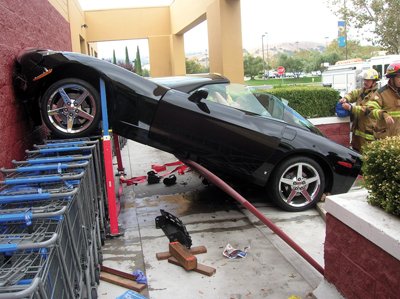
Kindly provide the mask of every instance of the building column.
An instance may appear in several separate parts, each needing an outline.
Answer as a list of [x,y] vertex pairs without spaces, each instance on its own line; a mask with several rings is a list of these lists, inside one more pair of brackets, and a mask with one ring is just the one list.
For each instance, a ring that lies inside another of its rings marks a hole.
[[186,75],[186,64],[184,46],[184,38],[183,34],[178,34],[180,35],[172,35],[171,39],[172,41],[172,61],[172,72],[173,76],[182,76]]
[[183,35],[163,35],[161,36],[152,36],[148,38],[149,48],[150,68],[150,72],[152,77],[162,77],[184,75],[186,74],[185,58],[184,47]]
[[209,54],[210,72],[215,73],[219,73],[228,78],[233,83],[244,83],[243,51],[241,27],[241,17],[240,0],[217,0],[208,6],[206,11],[207,15],[209,50]]

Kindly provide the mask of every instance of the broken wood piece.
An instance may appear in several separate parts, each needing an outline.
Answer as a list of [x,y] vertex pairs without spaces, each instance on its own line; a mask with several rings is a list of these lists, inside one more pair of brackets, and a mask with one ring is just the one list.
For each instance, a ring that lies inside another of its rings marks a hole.
[[101,265],[100,267],[101,271],[107,272],[112,274],[126,278],[132,280],[136,281],[137,278],[138,277],[131,274],[114,269]]
[[[194,255],[208,252],[205,246],[197,246],[191,248],[187,250]],[[157,253],[156,256],[158,260],[164,260],[169,258],[172,256],[170,252],[168,251],[165,252]]]
[[137,292],[141,292],[142,290],[146,288],[146,284],[143,284],[136,282],[137,276],[132,275],[124,272],[103,266],[101,266],[100,279],[104,281],[130,289]]
[[175,257],[183,267],[187,270],[192,270],[196,268],[197,266],[197,259],[193,254],[189,252],[187,248],[180,243],[178,242],[173,242],[169,244],[169,251],[173,257]]
[[100,274],[100,279],[107,282],[135,291],[139,293],[146,288],[146,284],[141,284],[133,280],[119,276],[109,273],[101,271]]
[[[198,263],[196,268],[191,271],[194,271],[208,276],[212,276],[215,272],[216,274],[216,269],[205,265],[201,264]],[[168,260],[169,263],[180,266],[184,268],[182,264],[174,257],[170,257]]]

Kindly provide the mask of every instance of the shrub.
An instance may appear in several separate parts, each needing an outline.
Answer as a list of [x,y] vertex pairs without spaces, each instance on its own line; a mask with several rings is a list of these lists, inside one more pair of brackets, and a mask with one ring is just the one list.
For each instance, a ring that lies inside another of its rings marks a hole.
[[266,90],[257,90],[257,92],[263,92],[271,94],[279,98],[283,98],[289,101],[289,106],[295,110],[305,118],[335,116],[335,106],[339,99],[339,92],[331,88],[300,85],[298,86],[287,86]]
[[366,144],[363,148],[363,157],[362,155],[363,164],[362,168],[364,181],[362,186],[367,189],[369,194],[367,198],[369,203],[372,205],[380,207],[389,213],[393,214],[400,218],[400,136],[395,136],[375,141],[375,142]]

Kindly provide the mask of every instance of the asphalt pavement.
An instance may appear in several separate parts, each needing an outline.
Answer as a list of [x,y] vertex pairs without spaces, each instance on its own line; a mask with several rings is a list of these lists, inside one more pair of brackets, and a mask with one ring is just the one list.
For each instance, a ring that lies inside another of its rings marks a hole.
[[[118,218],[122,236],[107,238],[103,247],[104,266],[131,274],[136,270],[141,270],[148,281],[147,287],[140,292],[141,296],[152,299],[165,298],[185,299],[196,298],[267,298],[286,299],[296,296],[301,299],[310,298],[313,291],[323,280],[323,276],[285,242],[238,202],[213,185],[205,185],[197,173],[187,172],[183,174],[176,174],[177,183],[168,187],[161,181],[155,184],[141,183],[129,186],[123,184],[121,203],[121,211]],[[265,195],[261,188],[252,188],[241,190],[241,195],[277,226],[295,242],[322,267],[324,267],[323,257],[325,234],[325,222],[318,208],[302,212],[287,212],[275,206]],[[168,251],[169,240],[162,230],[155,227],[155,218],[161,215],[161,209],[179,218],[185,226],[192,240],[193,246],[205,246],[208,252],[196,255],[198,263],[216,269],[215,274],[209,276],[192,271],[188,271],[165,260],[158,260],[155,254]],[[146,175],[153,165],[160,165],[177,161],[173,155],[134,142],[129,140],[121,151],[123,166],[126,172],[125,179]],[[125,293],[126,289],[101,280],[98,290],[98,298],[116,298]],[[228,244],[241,251],[248,247],[246,258],[229,259],[222,254]],[[176,168],[169,166],[161,175]],[[116,193],[118,197],[118,177],[116,177]],[[117,164],[115,159],[114,169],[117,173]]]

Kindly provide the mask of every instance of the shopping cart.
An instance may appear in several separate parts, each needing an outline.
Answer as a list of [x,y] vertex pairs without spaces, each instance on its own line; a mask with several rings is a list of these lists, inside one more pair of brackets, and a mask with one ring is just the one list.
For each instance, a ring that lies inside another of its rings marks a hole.
[[106,234],[108,213],[108,203],[105,184],[104,171],[104,166],[102,162],[100,151],[100,145],[99,140],[91,140],[88,138],[83,138],[79,139],[55,140],[45,140],[43,145],[34,145],[35,150],[27,150],[26,153],[28,154],[29,160],[36,159],[50,159],[70,157],[75,155],[86,154],[90,154],[94,156],[89,166],[92,179],[92,183],[89,187],[93,189],[94,197],[96,200],[95,204],[99,229],[100,233],[97,241],[99,249],[104,243]]
[[[57,235],[57,255],[62,269],[66,287],[71,298],[80,298],[84,294],[89,294],[88,299],[96,292],[94,287],[96,282],[96,271],[94,263],[94,253],[87,234],[93,232],[85,227],[83,208],[80,203],[79,192],[82,188],[77,187],[72,197],[55,190],[61,185],[55,182],[53,188],[39,191],[54,197],[43,200],[31,200],[33,187],[29,187],[30,193],[24,192],[17,186],[4,190],[0,195],[2,203],[0,207],[0,248],[8,252],[28,249],[45,247],[49,236]],[[29,206],[28,210],[20,206]],[[17,202],[12,200],[18,198]]]

